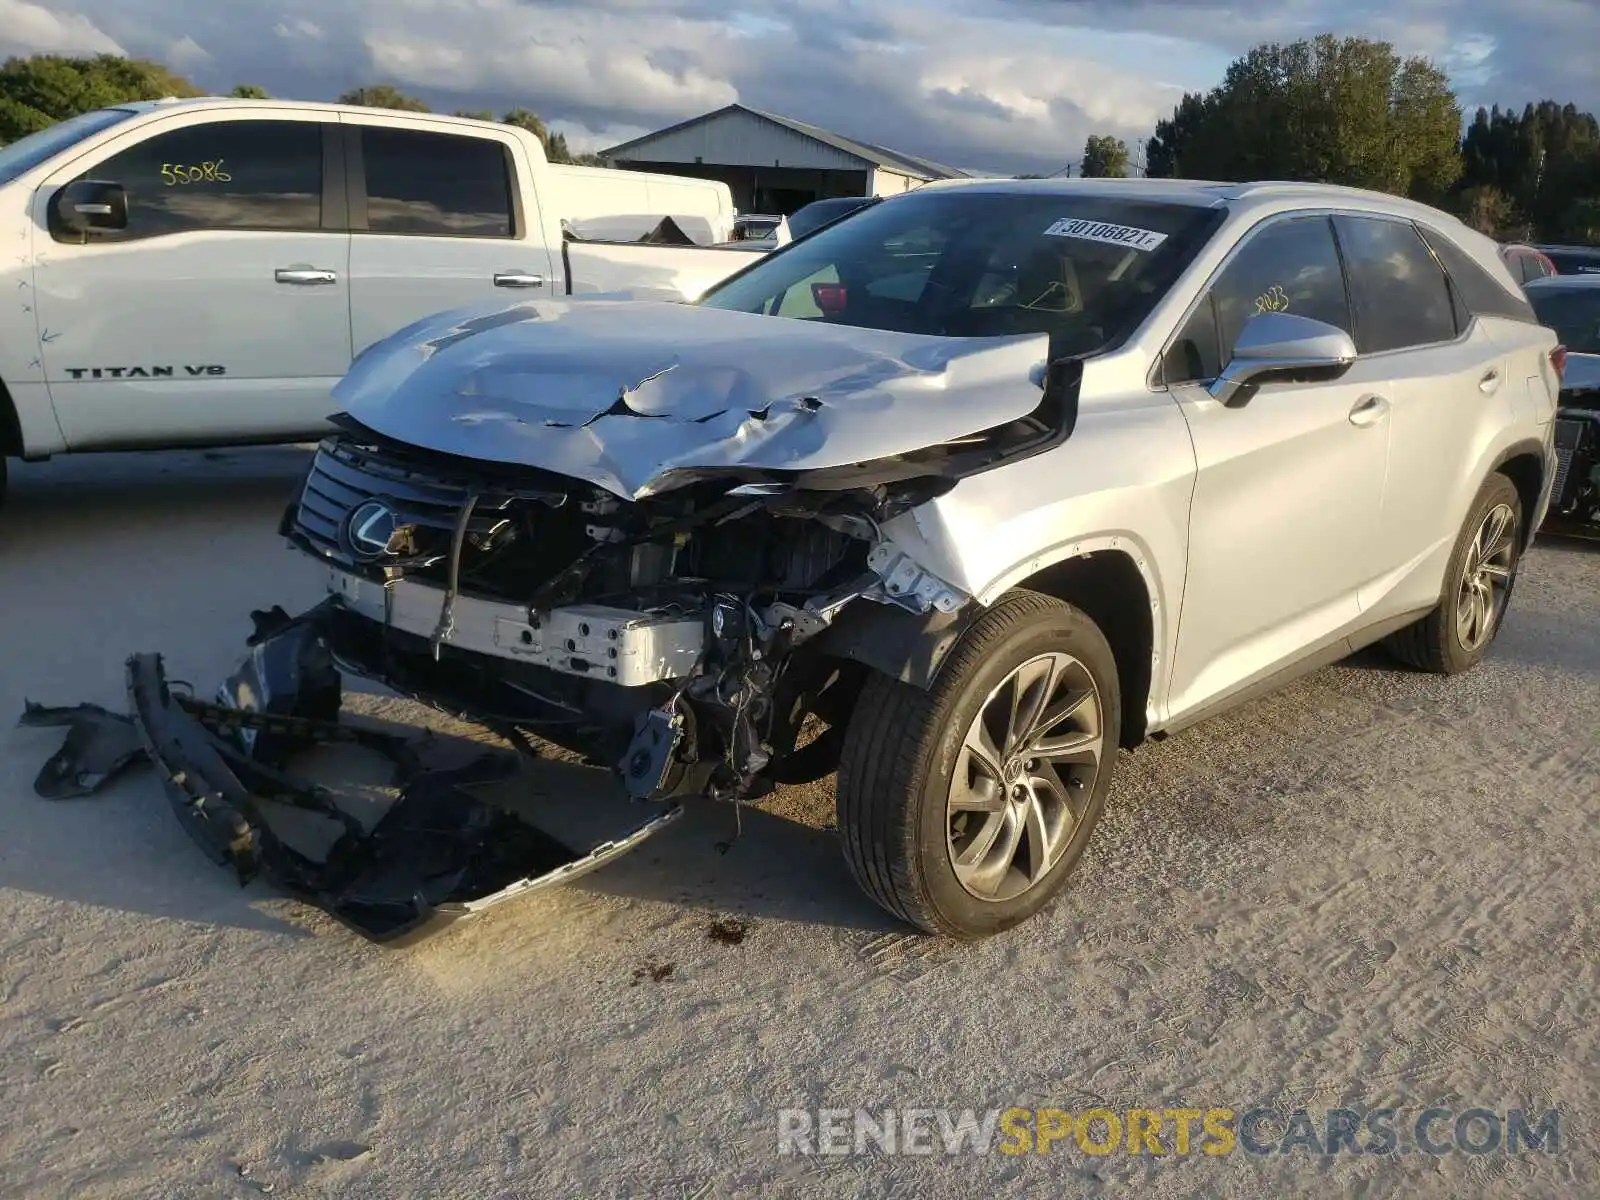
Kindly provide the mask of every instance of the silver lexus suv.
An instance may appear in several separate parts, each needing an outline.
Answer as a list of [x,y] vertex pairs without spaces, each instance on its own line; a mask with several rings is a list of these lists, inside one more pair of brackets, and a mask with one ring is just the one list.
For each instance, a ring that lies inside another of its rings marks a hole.
[[[1549,502],[1560,354],[1489,241],[1442,212],[1394,197],[1328,186],[1127,180],[940,183],[866,206],[746,267],[693,304],[545,298],[446,313],[396,333],[361,356],[338,391],[341,430],[322,445],[282,530],[326,570],[328,598],[308,615],[259,633],[257,649],[312,628],[340,667],[496,726],[566,744],[613,770],[640,804],[667,807],[690,795],[737,801],[837,771],[838,824],[847,863],[872,899],[927,932],[976,939],[1022,922],[1061,890],[1100,818],[1121,750],[1171,732],[1376,642],[1419,670],[1459,674],[1480,662],[1506,619],[1520,560]],[[296,697],[254,679],[227,694],[292,713]]]

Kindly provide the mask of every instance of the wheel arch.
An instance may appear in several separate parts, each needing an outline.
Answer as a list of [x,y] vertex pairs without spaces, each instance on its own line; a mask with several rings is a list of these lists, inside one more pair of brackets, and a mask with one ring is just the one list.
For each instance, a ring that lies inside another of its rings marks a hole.
[[1121,745],[1130,748],[1145,740],[1148,730],[1148,709],[1153,684],[1159,606],[1143,562],[1124,549],[1105,548],[1068,556],[1023,579],[1017,586],[1048,594],[1083,611],[1099,628],[1109,644],[1116,662],[1122,698]]
[[1522,549],[1526,550],[1531,544],[1538,528],[1541,504],[1545,501],[1545,485],[1550,477],[1547,468],[1546,450],[1542,443],[1530,439],[1515,443],[1495,457],[1490,474],[1496,473],[1506,475],[1517,489],[1525,520]]
[[21,457],[25,448],[21,430],[20,418],[13,400],[4,380],[0,378],[0,457]]
[[1029,572],[993,587],[955,613],[918,614],[895,606],[859,602],[846,609],[812,644],[816,652],[862,664],[882,674],[926,691],[938,677],[947,656],[970,626],[1015,587],[1040,592],[1080,609],[1099,627],[1112,648],[1122,692],[1121,745],[1132,748],[1147,737],[1159,635],[1163,635],[1162,613],[1146,556],[1131,551],[1129,538],[1110,538],[1076,543],[1061,557],[1042,565],[1035,559]]

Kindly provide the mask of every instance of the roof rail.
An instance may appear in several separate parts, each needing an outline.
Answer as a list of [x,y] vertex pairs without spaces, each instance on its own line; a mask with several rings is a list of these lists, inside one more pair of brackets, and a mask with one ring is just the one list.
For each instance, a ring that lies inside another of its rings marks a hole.
[[1336,195],[1379,202],[1411,210],[1419,213],[1426,212],[1433,219],[1461,223],[1461,219],[1443,208],[1400,194],[1376,189],[1310,181],[1266,181],[1245,182],[1233,185],[1226,194],[1228,199],[1280,196],[1288,197],[1303,196],[1308,197]]

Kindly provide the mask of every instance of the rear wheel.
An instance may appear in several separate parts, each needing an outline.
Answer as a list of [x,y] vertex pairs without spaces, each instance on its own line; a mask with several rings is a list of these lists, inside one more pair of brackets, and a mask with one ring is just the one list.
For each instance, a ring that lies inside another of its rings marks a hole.
[[1103,809],[1118,746],[1121,703],[1115,659],[1100,629],[1082,612],[1040,592],[1014,591],[979,619],[953,650],[932,689],[925,691],[876,674],[866,682],[846,734],[838,780],[839,826],[850,871],[868,895],[891,912],[930,933],[971,940],[1001,932],[1032,916],[1060,891],[1084,850]]
[[1478,665],[1499,633],[1508,609],[1521,559],[1523,516],[1519,493],[1509,478],[1497,472],[1484,483],[1460,533],[1447,570],[1444,592],[1438,605],[1426,618],[1390,636],[1385,645],[1400,660],[1419,669],[1442,674],[1458,674]]

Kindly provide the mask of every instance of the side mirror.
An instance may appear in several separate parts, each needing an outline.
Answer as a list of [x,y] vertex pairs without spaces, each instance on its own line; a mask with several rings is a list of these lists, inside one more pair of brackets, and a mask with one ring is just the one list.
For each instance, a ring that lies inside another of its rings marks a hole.
[[1230,407],[1242,406],[1262,383],[1290,381],[1311,382],[1331,380],[1342,376],[1355,361],[1358,352],[1349,333],[1331,324],[1287,313],[1267,312],[1255,314],[1246,322],[1233,350],[1233,356],[1209,389],[1211,397]]
[[53,208],[57,227],[76,233],[86,234],[98,230],[122,230],[128,226],[128,204],[126,192],[119,183],[97,180],[77,180],[67,185],[57,193]]

